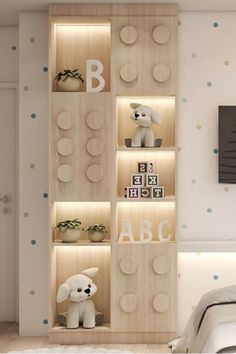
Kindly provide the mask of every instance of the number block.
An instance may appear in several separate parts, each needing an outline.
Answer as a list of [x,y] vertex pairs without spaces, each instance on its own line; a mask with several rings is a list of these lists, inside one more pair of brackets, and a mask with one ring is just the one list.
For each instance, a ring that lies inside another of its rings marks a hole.
[[164,198],[165,196],[165,188],[163,187],[153,187],[152,190],[152,198]]
[[140,196],[140,187],[125,187],[125,198],[130,199],[138,199]]
[[141,174],[132,174],[131,177],[131,186],[144,186],[145,184],[145,175]]
[[157,174],[147,174],[146,179],[146,185],[147,187],[152,186],[159,186],[159,175]]
[[152,162],[144,161],[142,162],[138,162],[138,173],[153,173],[153,164]]
[[152,198],[152,188],[150,187],[144,187],[142,188],[141,186],[140,191],[140,197],[143,198]]

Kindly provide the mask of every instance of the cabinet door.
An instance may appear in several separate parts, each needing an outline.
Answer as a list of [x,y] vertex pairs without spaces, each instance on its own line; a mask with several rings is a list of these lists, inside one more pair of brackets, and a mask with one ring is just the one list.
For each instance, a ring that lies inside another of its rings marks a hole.
[[150,243],[130,244],[117,244],[114,251],[112,296],[113,300],[113,312],[114,326],[116,330],[139,331],[175,331],[176,325],[176,245],[171,243],[154,244]]

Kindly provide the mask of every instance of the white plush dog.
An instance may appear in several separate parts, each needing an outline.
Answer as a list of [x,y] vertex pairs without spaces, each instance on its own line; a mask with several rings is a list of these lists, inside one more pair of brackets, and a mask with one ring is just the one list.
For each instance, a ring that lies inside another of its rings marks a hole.
[[85,270],[80,274],[74,275],[69,278],[58,288],[57,295],[57,304],[69,299],[70,301],[67,314],[67,328],[73,329],[79,327],[80,323],[83,324],[84,328],[95,328],[95,307],[93,302],[89,299],[96,293],[97,289],[91,278],[97,274],[99,268],[90,268]]
[[151,107],[145,106],[138,103],[131,103],[130,106],[134,110],[130,117],[138,126],[135,130],[134,134],[132,138],[131,145],[133,147],[154,147],[155,143],[154,134],[151,128],[151,124],[160,124],[160,117],[158,113],[154,111]]

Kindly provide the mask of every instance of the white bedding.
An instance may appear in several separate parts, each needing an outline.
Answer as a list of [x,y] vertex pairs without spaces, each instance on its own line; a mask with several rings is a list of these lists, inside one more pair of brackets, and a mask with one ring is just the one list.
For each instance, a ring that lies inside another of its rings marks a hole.
[[204,295],[193,312],[189,320],[182,337],[177,340],[170,343],[173,352],[182,353],[190,352],[191,353],[216,353],[221,350],[228,347],[236,346],[236,285],[220,289],[216,289]]
[[211,332],[206,342],[202,349],[202,353],[216,353],[223,350],[224,349],[230,347],[235,347],[235,353],[236,351],[236,323],[223,323],[225,324],[220,324],[214,327]]

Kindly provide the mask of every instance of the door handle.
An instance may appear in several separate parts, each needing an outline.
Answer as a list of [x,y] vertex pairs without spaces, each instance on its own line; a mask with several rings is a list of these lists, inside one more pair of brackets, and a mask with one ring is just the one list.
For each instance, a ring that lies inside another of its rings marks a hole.
[[4,203],[10,203],[11,201],[11,196],[9,195],[5,195],[2,197],[0,197],[0,201]]

